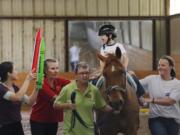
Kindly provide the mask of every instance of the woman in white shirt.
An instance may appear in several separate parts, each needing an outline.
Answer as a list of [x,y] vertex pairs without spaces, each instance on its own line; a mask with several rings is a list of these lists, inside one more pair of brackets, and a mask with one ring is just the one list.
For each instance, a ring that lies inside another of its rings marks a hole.
[[150,103],[150,105],[149,122],[148,120],[150,130],[152,134],[153,135],[178,135],[179,126],[180,120],[180,109],[179,105],[180,95],[180,81],[176,79],[176,75],[174,65],[175,67],[175,63],[172,57],[168,56],[164,56],[160,58],[158,66],[159,75],[150,75],[141,80],[140,81],[143,86],[147,91],[149,94],[149,98],[145,98],[144,97],[143,102],[148,103]]

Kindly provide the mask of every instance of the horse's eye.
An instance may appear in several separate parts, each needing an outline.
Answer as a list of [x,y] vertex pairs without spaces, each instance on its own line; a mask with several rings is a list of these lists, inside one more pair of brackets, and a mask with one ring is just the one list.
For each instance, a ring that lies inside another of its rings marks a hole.
[[126,72],[122,70],[121,69],[121,74],[126,74]]

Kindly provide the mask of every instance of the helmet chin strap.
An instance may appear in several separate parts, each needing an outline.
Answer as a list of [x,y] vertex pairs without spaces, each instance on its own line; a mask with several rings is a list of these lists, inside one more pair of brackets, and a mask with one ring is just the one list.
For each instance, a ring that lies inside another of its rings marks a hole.
[[110,36],[108,36],[108,39],[106,43],[108,45],[111,40]]

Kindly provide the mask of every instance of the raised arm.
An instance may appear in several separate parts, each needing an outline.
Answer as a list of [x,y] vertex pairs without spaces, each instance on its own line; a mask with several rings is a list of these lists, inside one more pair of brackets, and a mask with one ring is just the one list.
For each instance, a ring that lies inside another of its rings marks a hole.
[[29,85],[32,80],[35,80],[36,76],[36,74],[31,72],[26,76],[25,80],[17,93],[16,93],[9,91],[4,95],[4,98],[9,100],[12,101],[21,101],[26,92],[27,92],[28,88]]

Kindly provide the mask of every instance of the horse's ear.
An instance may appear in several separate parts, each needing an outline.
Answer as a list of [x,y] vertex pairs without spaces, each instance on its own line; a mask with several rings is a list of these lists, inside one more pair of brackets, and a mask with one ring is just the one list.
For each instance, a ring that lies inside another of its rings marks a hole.
[[96,54],[99,59],[103,62],[105,61],[105,57],[101,55],[99,51],[96,51]]
[[120,59],[122,55],[122,53],[119,47],[117,47],[115,53],[116,57]]

